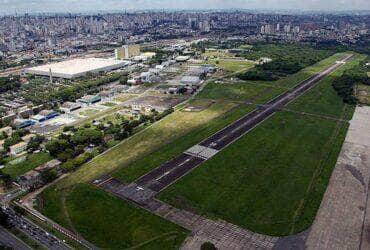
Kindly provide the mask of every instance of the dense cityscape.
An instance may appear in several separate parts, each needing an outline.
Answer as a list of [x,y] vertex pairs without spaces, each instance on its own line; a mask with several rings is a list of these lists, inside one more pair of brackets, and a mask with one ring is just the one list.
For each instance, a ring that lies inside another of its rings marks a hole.
[[188,12],[141,12],[137,13],[112,14],[90,15],[37,15],[7,16],[1,17],[0,33],[1,37],[0,44],[1,55],[6,58],[17,54],[17,61],[26,60],[34,60],[41,56],[50,54],[61,55],[75,53],[94,48],[101,48],[117,46],[124,44],[152,42],[163,39],[169,39],[207,36],[211,37],[218,36],[237,36],[246,37],[253,41],[263,41],[270,39],[277,41],[304,42],[336,41],[340,43],[355,43],[360,37],[368,34],[370,19],[369,15],[359,15],[329,14],[324,15],[310,14],[303,15],[261,14],[256,14],[245,12],[202,12],[198,13]]
[[365,186],[370,177],[370,12],[365,9],[361,11],[267,11],[222,9],[218,10],[170,10],[95,12],[81,14],[64,12],[7,14],[0,17],[0,249],[190,249],[369,249],[368,191]]

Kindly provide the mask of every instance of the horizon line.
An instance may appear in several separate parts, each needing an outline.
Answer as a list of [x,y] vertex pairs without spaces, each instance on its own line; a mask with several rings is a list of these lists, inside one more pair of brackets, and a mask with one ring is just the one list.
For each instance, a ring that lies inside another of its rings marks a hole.
[[151,8],[149,9],[133,9],[111,10],[98,10],[76,11],[21,11],[12,13],[0,12],[0,16],[13,16],[29,14],[34,15],[64,14],[97,14],[101,13],[110,14],[126,13],[145,12],[177,12],[182,11],[205,12],[209,11],[214,12],[226,12],[230,11],[239,12],[253,12],[266,13],[275,12],[308,13],[348,13],[359,12],[364,13],[369,12],[370,15],[370,9],[337,10],[314,10],[316,9],[309,10],[293,9],[262,9],[257,8],[253,9],[243,8],[242,9],[236,8],[200,8],[190,9],[192,8],[181,8],[177,9],[173,8]]

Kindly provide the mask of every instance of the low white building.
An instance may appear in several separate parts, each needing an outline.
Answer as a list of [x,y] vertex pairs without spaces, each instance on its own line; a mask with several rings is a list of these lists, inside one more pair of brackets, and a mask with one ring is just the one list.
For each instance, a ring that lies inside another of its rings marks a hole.
[[23,152],[27,149],[27,143],[25,142],[21,142],[12,146],[10,146],[10,154],[14,156],[15,156]]
[[65,113],[71,113],[73,111],[80,109],[82,107],[81,104],[73,102],[65,102],[65,104],[64,102],[60,108],[61,111]]

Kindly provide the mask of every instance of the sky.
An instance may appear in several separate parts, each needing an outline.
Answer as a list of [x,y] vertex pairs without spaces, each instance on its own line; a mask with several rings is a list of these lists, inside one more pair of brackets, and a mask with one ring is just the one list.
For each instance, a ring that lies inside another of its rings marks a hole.
[[0,0],[0,14],[30,13],[53,12],[82,12],[105,11],[139,10],[150,9],[233,9],[278,10],[284,9],[285,10],[323,11],[367,10],[370,10],[370,0]]

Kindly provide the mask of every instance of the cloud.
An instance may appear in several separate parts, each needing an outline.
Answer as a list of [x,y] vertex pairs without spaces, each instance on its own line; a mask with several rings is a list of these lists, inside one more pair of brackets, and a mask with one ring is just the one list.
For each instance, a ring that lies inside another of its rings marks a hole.
[[73,12],[96,11],[118,11],[126,9],[130,10],[151,9],[227,9],[231,8],[246,9],[285,9],[308,10],[370,10],[370,0],[0,0],[0,13],[6,13],[8,14],[30,12]]

